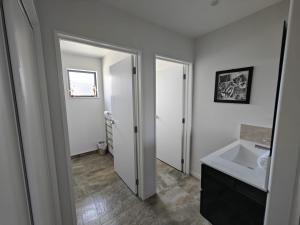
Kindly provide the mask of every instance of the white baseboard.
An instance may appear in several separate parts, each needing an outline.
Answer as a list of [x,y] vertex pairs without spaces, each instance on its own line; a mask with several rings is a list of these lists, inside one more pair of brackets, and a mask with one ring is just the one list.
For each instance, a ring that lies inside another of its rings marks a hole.
[[152,193],[149,193],[143,196],[140,196],[140,197],[143,201],[148,199],[149,198],[157,194],[156,193],[156,192]]
[[71,157],[75,157],[79,155],[83,155],[88,154],[91,152],[94,152],[98,150],[97,148],[92,148],[90,149],[77,152],[74,154],[71,153]]
[[194,177],[200,180],[201,180],[201,174],[197,172],[193,171],[191,171],[190,174]]

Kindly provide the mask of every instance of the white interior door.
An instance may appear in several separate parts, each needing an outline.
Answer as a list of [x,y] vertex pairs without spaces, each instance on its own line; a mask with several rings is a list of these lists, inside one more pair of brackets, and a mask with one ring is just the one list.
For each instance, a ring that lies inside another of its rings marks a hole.
[[3,37],[4,31],[2,25],[2,12],[0,12],[0,88],[0,178],[1,182],[0,187],[0,216],[1,220],[0,224],[11,225],[21,224],[26,225],[30,225],[30,212],[25,180],[23,169],[21,151],[19,143],[18,133],[16,120],[14,112],[14,108],[12,91],[10,87],[10,75],[6,56],[4,36]]
[[112,113],[112,117],[114,121],[113,128],[114,156],[114,169],[127,185],[134,193],[137,193],[136,176],[136,157],[135,144],[134,121],[133,83],[133,56],[128,56],[128,57],[110,67],[110,71],[112,79],[112,94],[111,99]]
[[53,225],[55,217],[53,214],[52,190],[50,180],[49,167],[47,157],[47,151],[42,105],[40,85],[36,52],[34,32],[31,24],[21,3],[17,0],[4,0],[3,5],[9,45],[9,50],[11,58],[12,70],[18,109],[18,113],[20,120],[21,133],[24,150],[26,168],[28,173],[28,178],[34,221],[34,225]]
[[184,66],[182,64],[160,60],[156,60],[156,157],[160,160],[170,165],[179,170],[182,170],[182,146],[183,124],[184,87],[183,72]]

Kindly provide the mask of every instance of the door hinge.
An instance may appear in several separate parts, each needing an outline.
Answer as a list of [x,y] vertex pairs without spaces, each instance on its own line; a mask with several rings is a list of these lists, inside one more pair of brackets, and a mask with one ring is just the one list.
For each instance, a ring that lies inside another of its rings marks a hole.
[[136,184],[138,187],[139,183],[139,180],[137,178],[136,180]]
[[186,74],[183,74],[183,80],[186,80]]
[[136,67],[133,67],[132,70],[133,75],[136,75],[137,71]]
[[134,133],[138,133],[138,127],[136,125],[134,128]]
[[181,159],[181,164],[184,164],[184,159]]
[[183,125],[185,122],[185,118],[183,118],[182,121]]

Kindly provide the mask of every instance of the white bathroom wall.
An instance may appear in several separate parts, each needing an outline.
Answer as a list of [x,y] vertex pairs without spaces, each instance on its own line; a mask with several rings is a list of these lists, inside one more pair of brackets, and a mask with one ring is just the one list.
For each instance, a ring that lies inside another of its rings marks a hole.
[[[67,53],[63,52],[62,55],[62,61],[64,81],[66,105],[68,122],[68,129],[69,135],[71,156],[95,150],[97,149],[97,142],[106,140],[104,121],[104,100],[102,78],[102,66],[101,59]],[[68,84],[67,69],[73,69],[97,71],[98,81],[98,97],[94,98],[71,98],[68,92]]]
[[111,81],[110,66],[120,61],[125,58],[130,54],[126,53],[118,52],[114,51],[116,52],[111,52],[105,55],[105,58],[104,56],[102,61],[103,69],[103,80],[104,92],[105,106],[105,110],[107,111],[111,111]]
[[[195,176],[200,177],[201,167],[199,160],[203,157],[225,145],[239,138],[239,128],[241,123],[245,123],[269,127],[271,127],[272,123],[280,53],[282,28],[284,19],[288,16],[288,1],[273,6],[209,34],[197,39],[194,84],[194,94],[192,144],[192,156],[191,171]],[[215,75],[216,71],[242,67],[255,66],[251,94],[251,101],[249,105],[237,104],[214,103],[214,97]]]

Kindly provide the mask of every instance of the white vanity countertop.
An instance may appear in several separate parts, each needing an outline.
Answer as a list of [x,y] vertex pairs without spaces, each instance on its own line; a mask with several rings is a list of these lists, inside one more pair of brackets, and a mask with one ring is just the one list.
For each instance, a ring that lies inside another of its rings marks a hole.
[[267,173],[265,169],[259,167],[252,169],[246,167],[232,161],[224,159],[221,155],[226,152],[235,148],[241,145],[249,150],[255,154],[262,154],[267,151],[255,148],[256,143],[248,141],[242,140],[238,140],[226,146],[207,156],[201,159],[201,162],[213,168],[233,177],[255,187],[263,191],[267,192]]

